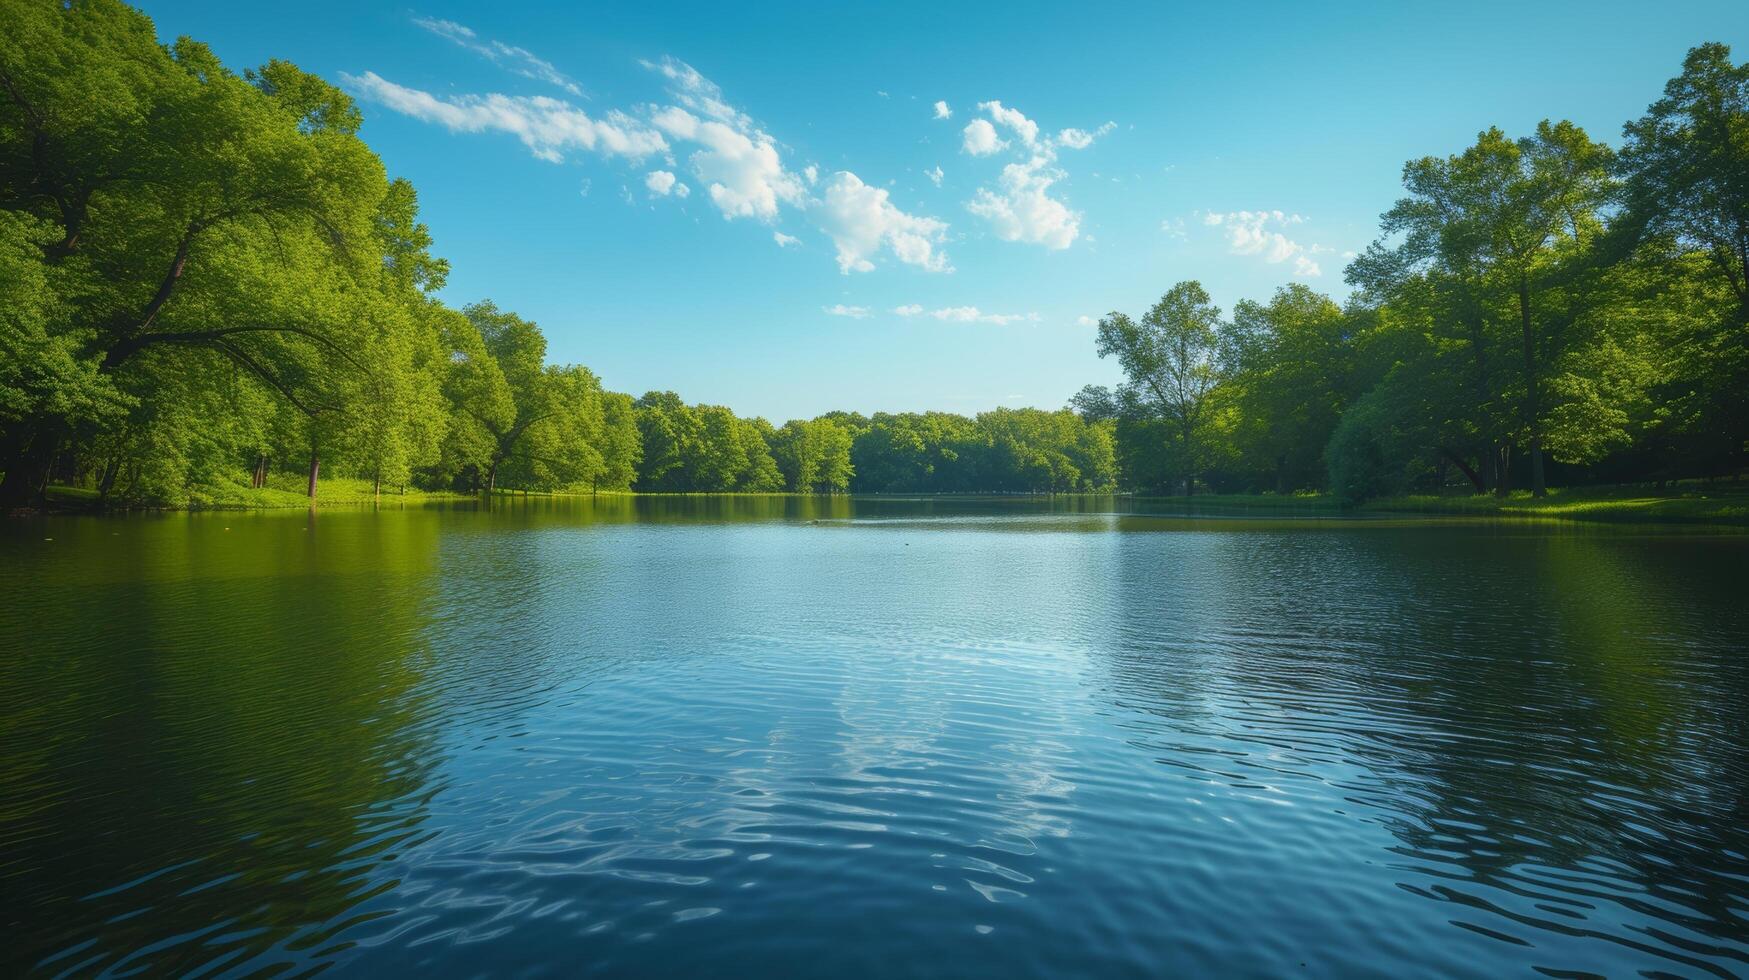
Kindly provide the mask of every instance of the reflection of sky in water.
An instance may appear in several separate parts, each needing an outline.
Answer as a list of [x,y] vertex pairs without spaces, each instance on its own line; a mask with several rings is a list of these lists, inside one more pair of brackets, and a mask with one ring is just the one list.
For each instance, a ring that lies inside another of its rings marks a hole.
[[43,657],[4,663],[8,876],[28,874],[48,970],[334,963],[365,969],[505,972],[1740,972],[1746,967],[1749,616],[1727,583],[1741,577],[1748,538],[1560,526],[1117,517],[1085,501],[1030,514],[1024,501],[607,500],[509,509],[61,522],[59,549],[9,536],[3,635],[40,637]]

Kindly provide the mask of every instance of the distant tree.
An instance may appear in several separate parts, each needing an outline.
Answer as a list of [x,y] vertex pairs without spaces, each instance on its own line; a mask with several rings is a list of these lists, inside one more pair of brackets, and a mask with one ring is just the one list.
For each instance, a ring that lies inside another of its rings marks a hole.
[[774,433],[773,454],[783,475],[785,486],[794,493],[840,493],[849,489],[853,473],[851,432],[832,418],[824,416],[811,421],[793,420]]

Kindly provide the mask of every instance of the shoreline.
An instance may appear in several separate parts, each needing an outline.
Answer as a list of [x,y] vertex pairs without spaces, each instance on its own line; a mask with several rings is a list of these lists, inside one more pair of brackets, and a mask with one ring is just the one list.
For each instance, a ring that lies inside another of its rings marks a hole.
[[[1376,499],[1356,506],[1343,506],[1333,495],[1205,494],[1189,497],[1118,493],[890,493],[842,494],[598,491],[543,491],[497,490],[488,496],[499,499],[568,498],[813,498],[837,496],[871,500],[928,499],[947,501],[1110,498],[1181,507],[1187,513],[1217,516],[1234,512],[1315,517],[1441,516],[1519,520],[1545,520],[1650,524],[1704,524],[1749,527],[1749,487],[1724,490],[1681,485],[1662,492],[1635,487],[1556,488],[1540,500],[1521,490],[1505,498],[1477,495],[1453,496],[1415,495]],[[375,495],[366,481],[340,480],[312,500],[300,492],[273,488],[229,488],[179,504],[96,507],[93,492],[72,487],[50,487],[48,508],[16,510],[11,516],[82,516],[209,511],[237,512],[331,507],[353,509],[403,505],[478,503],[486,494],[414,490]]]

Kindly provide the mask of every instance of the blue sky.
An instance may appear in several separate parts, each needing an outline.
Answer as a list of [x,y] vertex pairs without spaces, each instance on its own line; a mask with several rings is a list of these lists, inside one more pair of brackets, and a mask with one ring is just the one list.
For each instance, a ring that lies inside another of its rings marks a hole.
[[192,34],[236,68],[284,57],[353,91],[367,114],[363,133],[393,174],[413,180],[439,250],[454,266],[444,299],[456,305],[487,297],[542,324],[555,361],[587,363],[615,391],[667,390],[779,421],[834,409],[979,411],[1000,405],[1056,408],[1084,384],[1115,381],[1117,369],[1095,357],[1092,320],[1112,309],[1139,314],[1177,280],[1199,278],[1223,308],[1297,280],[1342,299],[1345,255],[1365,247],[1397,192],[1405,159],[1459,151],[1489,124],[1523,135],[1544,117],[1569,118],[1609,141],[1657,95],[1691,45],[1716,39],[1749,56],[1749,8],[1740,1],[1678,3],[1246,5],[940,4],[376,4],[144,2],[164,38]]

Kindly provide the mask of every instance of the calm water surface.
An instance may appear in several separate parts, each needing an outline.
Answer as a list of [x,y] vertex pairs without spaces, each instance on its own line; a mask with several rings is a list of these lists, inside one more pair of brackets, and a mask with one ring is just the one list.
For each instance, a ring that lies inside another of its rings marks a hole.
[[1053,976],[1098,975],[1745,975],[1749,964],[1749,534],[1685,529],[1457,522],[1185,519],[1137,514],[1135,503],[642,498],[445,508],[8,521],[0,532],[0,974],[246,973]]

